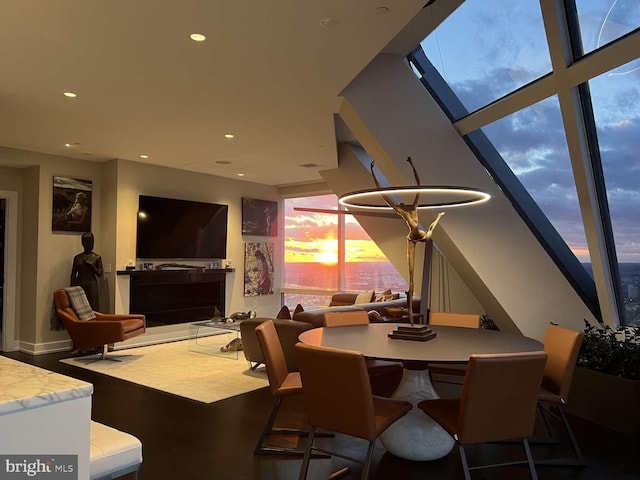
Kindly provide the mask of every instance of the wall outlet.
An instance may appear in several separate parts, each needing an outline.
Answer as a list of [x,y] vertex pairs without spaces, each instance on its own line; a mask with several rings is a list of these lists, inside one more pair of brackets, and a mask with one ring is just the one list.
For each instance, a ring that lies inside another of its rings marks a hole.
[[104,272],[107,273],[111,273],[111,264],[105,264],[104,267]]

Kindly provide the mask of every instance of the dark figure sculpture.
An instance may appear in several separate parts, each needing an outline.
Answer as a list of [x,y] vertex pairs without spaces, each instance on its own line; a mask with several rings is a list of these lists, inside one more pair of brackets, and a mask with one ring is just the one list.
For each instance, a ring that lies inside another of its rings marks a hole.
[[93,310],[98,311],[99,305],[99,299],[98,278],[103,276],[103,269],[101,257],[93,251],[94,243],[94,236],[90,231],[82,234],[81,239],[84,251],[74,257],[70,282],[71,286],[78,286],[82,287]]

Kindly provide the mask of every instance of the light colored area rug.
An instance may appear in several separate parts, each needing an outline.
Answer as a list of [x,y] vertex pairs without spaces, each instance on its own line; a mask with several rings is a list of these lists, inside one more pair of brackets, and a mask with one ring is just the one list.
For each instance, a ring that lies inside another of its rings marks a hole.
[[188,398],[206,403],[210,403],[267,386],[268,380],[263,366],[252,372],[243,354],[239,352],[238,359],[224,357],[189,351],[189,341],[174,342],[109,352],[110,355],[121,356],[122,362],[102,361],[87,363],[86,357],[62,359],[61,362]]

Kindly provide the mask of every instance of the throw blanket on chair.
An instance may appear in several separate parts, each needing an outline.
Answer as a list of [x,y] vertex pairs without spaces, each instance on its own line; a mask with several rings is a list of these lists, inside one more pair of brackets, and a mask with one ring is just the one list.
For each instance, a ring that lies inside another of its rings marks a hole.
[[97,318],[86,297],[84,290],[78,286],[63,289],[67,292],[71,306],[74,310],[79,319],[84,321]]

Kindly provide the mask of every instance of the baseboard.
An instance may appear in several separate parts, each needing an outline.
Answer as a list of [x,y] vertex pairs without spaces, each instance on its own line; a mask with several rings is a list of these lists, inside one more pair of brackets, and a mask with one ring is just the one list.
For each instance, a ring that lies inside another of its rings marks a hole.
[[21,352],[28,353],[32,355],[36,355],[60,352],[63,351],[72,351],[72,344],[70,340],[60,340],[60,341],[41,343],[34,343],[22,341],[17,341],[17,350]]

